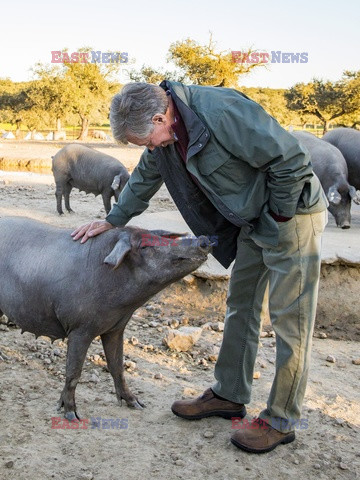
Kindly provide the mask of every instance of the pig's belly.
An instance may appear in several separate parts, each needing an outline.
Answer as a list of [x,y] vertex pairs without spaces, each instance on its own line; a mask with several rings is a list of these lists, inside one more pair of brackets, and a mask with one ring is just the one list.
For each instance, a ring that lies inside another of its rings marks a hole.
[[0,311],[6,315],[9,319],[23,330],[32,333],[37,336],[47,336],[54,340],[57,339],[64,338],[67,336],[65,331],[61,324],[56,317],[57,316],[47,314],[27,311],[23,308],[20,309],[15,307],[2,305],[0,301]]

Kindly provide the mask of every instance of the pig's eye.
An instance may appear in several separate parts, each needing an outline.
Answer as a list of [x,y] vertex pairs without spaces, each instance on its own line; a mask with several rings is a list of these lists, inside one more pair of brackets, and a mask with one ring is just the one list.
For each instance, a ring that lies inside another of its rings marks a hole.
[[139,247],[139,249],[151,248],[154,245],[149,245],[149,244],[142,242],[140,242]]

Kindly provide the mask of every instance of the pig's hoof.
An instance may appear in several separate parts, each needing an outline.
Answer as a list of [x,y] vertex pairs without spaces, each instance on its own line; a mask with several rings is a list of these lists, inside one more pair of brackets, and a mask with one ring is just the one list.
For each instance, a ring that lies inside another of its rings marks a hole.
[[71,214],[75,213],[74,210],[70,209],[68,209],[68,212]]
[[75,412],[77,411],[68,411],[70,412],[66,412],[64,416],[68,421],[79,420],[81,420],[80,416]]
[[136,409],[140,409],[146,408],[146,405],[138,399],[135,398],[127,402],[128,407]]

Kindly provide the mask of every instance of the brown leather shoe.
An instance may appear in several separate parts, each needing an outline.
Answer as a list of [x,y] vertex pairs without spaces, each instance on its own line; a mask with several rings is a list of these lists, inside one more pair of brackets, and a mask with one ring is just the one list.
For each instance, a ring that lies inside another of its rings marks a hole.
[[171,408],[173,413],[179,417],[191,420],[196,419],[200,419],[213,416],[219,416],[230,420],[233,417],[239,417],[243,418],[246,414],[246,409],[244,405],[216,398],[210,387],[199,397],[193,400],[182,400],[174,402]]
[[283,433],[275,429],[262,419],[257,418],[249,422],[244,422],[243,427],[232,435],[231,440],[232,443],[239,448],[248,452],[255,453],[263,453],[268,452],[276,448],[277,445],[290,443],[295,440],[295,432]]

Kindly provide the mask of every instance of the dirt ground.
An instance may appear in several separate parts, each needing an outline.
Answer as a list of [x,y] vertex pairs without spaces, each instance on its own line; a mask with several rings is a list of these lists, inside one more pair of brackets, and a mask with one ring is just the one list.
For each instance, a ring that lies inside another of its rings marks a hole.
[[[224,287],[215,289],[209,280],[195,280],[191,276],[164,291],[138,310],[125,331],[126,376],[130,387],[147,406],[142,412],[117,404],[111,377],[107,370],[101,343],[96,340],[91,345],[76,394],[78,408],[82,418],[89,421],[86,429],[51,428],[60,424],[56,404],[64,384],[66,342],[57,341],[53,344],[45,337],[36,338],[27,332],[23,335],[3,317],[0,326],[0,479],[56,479],[137,480],[141,478],[168,479],[286,479],[296,477],[308,479],[357,479],[360,471],[359,435],[360,419],[360,366],[352,362],[360,358],[359,343],[352,341],[338,341],[327,338],[314,338],[313,359],[302,418],[306,428],[298,429],[296,441],[264,455],[246,454],[230,444],[231,421],[218,418],[189,422],[173,416],[169,407],[176,398],[196,396],[213,383],[213,369],[222,336],[221,332],[226,291]],[[95,218],[104,218],[101,198],[72,191],[71,202],[76,214],[57,216],[52,175],[25,174],[0,171],[0,215],[23,215],[61,226],[72,228]],[[273,377],[276,351],[273,335],[269,328],[262,334],[255,370],[252,400],[248,408],[249,419],[264,408]],[[18,142],[4,143],[0,144],[0,161],[11,157],[17,162],[23,158],[31,165],[38,158],[42,167],[49,166],[49,158],[63,145]],[[162,341],[168,330],[179,325],[203,326],[199,342],[188,353],[177,353],[167,350]],[[115,156],[132,169],[141,153],[140,149],[113,147],[97,144],[97,148]],[[151,202],[150,211],[175,208],[163,187]]]

